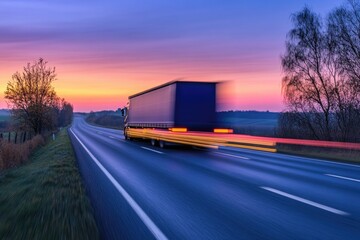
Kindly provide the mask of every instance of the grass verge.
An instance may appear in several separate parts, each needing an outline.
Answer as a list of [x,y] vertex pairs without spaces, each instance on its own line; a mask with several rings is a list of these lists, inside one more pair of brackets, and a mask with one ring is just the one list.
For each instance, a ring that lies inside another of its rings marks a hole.
[[341,162],[356,163],[360,163],[360,151],[352,150],[341,149],[329,148],[316,147],[306,146],[295,145],[277,144],[276,148],[279,153],[283,153],[301,156],[318,158],[328,160],[332,160]]
[[29,158],[29,163],[18,168],[4,171],[0,175],[0,239],[98,239],[99,235],[93,215],[90,203],[86,195],[79,172],[77,168],[74,153],[67,133],[67,129],[63,129],[58,135],[56,140],[49,143],[45,146],[35,151],[33,155]]

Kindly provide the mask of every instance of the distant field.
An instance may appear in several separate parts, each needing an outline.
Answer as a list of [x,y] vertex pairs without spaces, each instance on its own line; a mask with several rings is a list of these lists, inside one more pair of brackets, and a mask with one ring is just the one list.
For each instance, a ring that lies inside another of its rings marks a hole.
[[6,121],[10,120],[10,115],[0,115],[0,122]]
[[89,123],[100,126],[116,129],[123,129],[124,127],[124,117],[120,114],[122,113],[111,111],[104,111],[100,112],[97,112],[88,114],[85,120]]
[[275,136],[276,132],[276,128],[278,124],[279,113],[269,112],[265,112],[245,111],[243,112],[237,111],[235,112],[218,112],[218,118],[221,125],[227,127],[234,129],[235,133],[244,134],[256,135],[261,136]]
[[10,120],[10,115],[8,114],[1,114],[1,110],[0,112],[0,132],[5,131],[7,129],[8,123]]
[[0,122],[2,122],[10,120],[10,112],[8,110],[0,109]]
[[227,118],[225,122],[229,123],[235,126],[242,127],[262,127],[273,128],[277,126],[278,120],[276,119],[262,119],[254,118],[256,119],[242,118]]

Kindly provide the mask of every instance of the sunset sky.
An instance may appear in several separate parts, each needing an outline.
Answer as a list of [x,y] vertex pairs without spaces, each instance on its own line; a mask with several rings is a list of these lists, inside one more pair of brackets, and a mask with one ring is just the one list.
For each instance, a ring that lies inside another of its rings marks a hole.
[[76,111],[115,109],[125,106],[128,96],[154,86],[176,79],[207,81],[227,80],[220,103],[220,110],[260,110],[281,111],[283,107],[281,93],[281,82],[282,74],[279,57],[284,53],[286,35],[291,27],[290,15],[306,6],[324,16],[333,8],[345,2],[338,0],[219,0],[215,1],[207,0],[78,0],[1,0],[0,5],[0,108],[8,107],[2,95],[12,74],[17,71],[21,71],[24,65],[41,57],[48,61],[50,66],[55,66],[58,78],[54,85],[59,96],[65,98],[74,105]]

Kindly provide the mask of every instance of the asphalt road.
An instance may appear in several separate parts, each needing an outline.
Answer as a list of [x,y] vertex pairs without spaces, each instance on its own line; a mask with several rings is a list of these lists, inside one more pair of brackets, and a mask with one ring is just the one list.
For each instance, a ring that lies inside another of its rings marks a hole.
[[152,147],[149,143],[140,141],[125,141],[121,131],[102,128],[89,125],[81,118],[76,117],[69,132],[79,163],[79,167],[94,209],[96,219],[103,239],[360,239],[360,165],[345,164],[280,154],[246,150],[215,150],[207,151],[199,149],[174,147],[167,149]]

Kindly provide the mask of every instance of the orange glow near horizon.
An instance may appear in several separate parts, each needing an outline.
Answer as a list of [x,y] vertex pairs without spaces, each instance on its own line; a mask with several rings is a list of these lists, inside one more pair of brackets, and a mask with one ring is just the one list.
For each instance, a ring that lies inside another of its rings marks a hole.
[[[84,66],[71,67],[67,65],[61,65],[53,61],[47,65],[56,67],[57,76],[58,80],[53,84],[58,95],[74,105],[75,111],[86,112],[104,110],[114,110],[126,106],[128,101],[127,97],[138,92],[142,91],[175,79],[179,74],[172,76],[165,71],[154,73],[141,72],[137,73],[130,70],[122,70],[114,69],[110,71],[101,69],[91,68],[87,71]],[[266,72],[264,73],[244,73],[219,75],[203,74],[195,74],[183,80],[210,81],[219,81],[219,79],[234,79],[231,81],[226,81],[224,85],[219,87],[218,98],[218,110],[237,110],[282,111],[282,103],[280,83],[281,75],[276,72]],[[14,64],[5,63],[0,70],[0,108],[8,108],[4,98],[4,92],[8,81],[11,80],[11,75],[17,71],[21,71],[24,64]],[[170,68],[169,72],[173,72]]]

